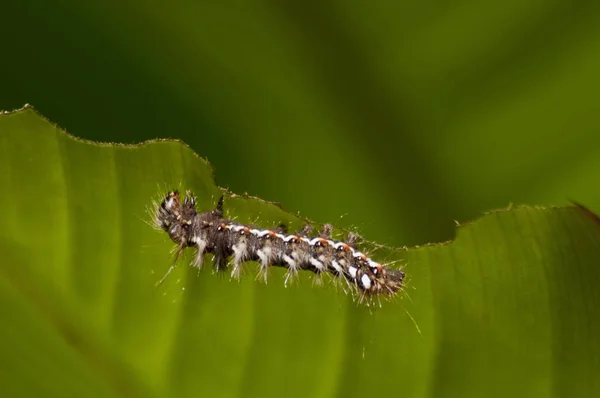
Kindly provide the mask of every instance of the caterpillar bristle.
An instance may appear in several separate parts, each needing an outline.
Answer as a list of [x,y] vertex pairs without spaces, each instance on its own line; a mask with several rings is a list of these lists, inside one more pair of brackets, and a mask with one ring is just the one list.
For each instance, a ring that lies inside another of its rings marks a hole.
[[275,228],[275,232],[282,234],[287,234],[288,232],[288,226],[284,224],[280,224]]
[[305,237],[308,237],[309,235],[312,231],[312,225],[310,224],[306,224],[302,229],[297,232],[297,236],[298,235]]
[[326,239],[330,239],[331,238],[331,234],[333,227],[332,225],[328,224],[324,224],[322,229],[319,233],[319,237]]
[[331,275],[334,283],[339,284],[343,280],[342,289],[352,291],[359,301],[372,303],[375,297],[379,302],[381,297],[391,297],[402,289],[405,276],[403,271],[378,263],[359,251],[356,246],[359,236],[353,233],[349,233],[345,242],[331,239],[332,226],[326,223],[316,237],[311,237],[312,227],[309,223],[295,234],[287,234],[287,226],[282,224],[272,230],[260,229],[223,218],[223,207],[224,197],[220,197],[215,208],[208,212],[198,213],[195,208],[196,202],[194,195],[188,190],[182,200],[178,191],[174,190],[168,193],[159,205],[155,205],[154,225],[158,226],[167,233],[176,246],[176,257],[179,258],[187,247],[193,247],[197,251],[192,265],[201,268],[205,253],[214,254],[213,267],[219,275],[231,268],[231,278],[240,279],[244,271],[244,265],[249,261],[257,261],[260,267],[257,278],[267,282],[268,268],[274,266],[286,268],[285,284],[292,282],[301,270],[310,271],[314,274],[313,284],[322,284],[322,277],[326,274]]

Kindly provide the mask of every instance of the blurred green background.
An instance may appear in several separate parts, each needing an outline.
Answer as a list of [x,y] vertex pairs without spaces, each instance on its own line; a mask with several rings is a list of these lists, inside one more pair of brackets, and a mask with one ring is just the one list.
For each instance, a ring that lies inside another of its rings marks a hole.
[[600,73],[600,17],[597,2],[519,1],[497,2],[328,2],[228,1],[224,2],[156,1],[22,1],[3,4],[0,109],[15,109],[27,102],[72,134],[94,140],[132,142],[158,137],[180,138],[215,166],[217,182],[237,193],[248,192],[318,221],[356,228],[365,238],[398,246],[446,240],[454,236],[454,220],[468,221],[486,210],[514,204],[564,204],[570,197],[600,211],[600,194],[596,177],[600,168]]

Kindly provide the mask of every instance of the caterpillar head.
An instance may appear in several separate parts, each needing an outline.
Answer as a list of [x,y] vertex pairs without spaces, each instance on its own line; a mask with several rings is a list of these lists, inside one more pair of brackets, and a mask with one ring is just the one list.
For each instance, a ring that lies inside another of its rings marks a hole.
[[183,246],[187,243],[191,234],[193,220],[196,215],[195,200],[191,194],[187,193],[182,203],[178,191],[172,191],[167,194],[158,207],[155,219],[156,225],[168,233],[171,239],[176,243]]
[[388,269],[390,268],[384,270],[384,275],[385,279],[384,286],[384,292],[390,295],[394,295],[397,292],[402,288],[405,275],[403,271],[395,269]]
[[405,275],[403,271],[380,266],[375,269],[371,269],[371,272],[361,272],[358,281],[358,286],[366,295],[378,295],[382,294],[390,296],[394,296],[403,286]]

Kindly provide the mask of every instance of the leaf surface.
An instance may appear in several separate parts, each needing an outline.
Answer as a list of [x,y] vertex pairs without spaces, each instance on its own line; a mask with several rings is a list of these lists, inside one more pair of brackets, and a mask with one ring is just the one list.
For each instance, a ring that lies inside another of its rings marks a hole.
[[[159,288],[154,286],[171,264],[171,243],[166,235],[150,227],[148,209],[171,188],[190,189],[198,196],[198,209],[210,210],[224,191],[215,185],[212,166],[179,141],[155,141],[133,146],[91,143],[71,137],[29,108],[0,116],[0,206],[4,210],[0,224],[0,304],[5,326],[0,329],[1,395],[126,396],[380,396],[396,393],[406,396],[593,396],[600,393],[600,384],[595,376],[600,372],[600,322],[595,312],[600,304],[598,259],[600,252],[600,225],[579,207],[545,208],[524,207],[493,212],[459,229],[454,242],[398,250],[363,241],[360,247],[378,260],[404,267],[409,277],[404,295],[377,308],[360,307],[334,285],[314,286],[306,274],[292,287],[283,287],[283,270],[271,270],[267,286],[255,280],[255,270],[250,270],[240,283],[188,267],[189,255]],[[284,222],[294,231],[306,221],[264,201],[226,193],[226,216],[268,227]]]

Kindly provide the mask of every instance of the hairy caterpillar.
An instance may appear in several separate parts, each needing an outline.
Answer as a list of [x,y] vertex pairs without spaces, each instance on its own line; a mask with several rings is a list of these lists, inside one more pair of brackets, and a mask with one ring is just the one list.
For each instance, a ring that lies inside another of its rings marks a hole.
[[354,247],[354,236],[350,236],[347,242],[332,240],[330,235],[331,226],[326,225],[317,237],[309,237],[310,226],[296,234],[286,234],[282,226],[275,230],[259,229],[223,218],[223,197],[221,197],[215,209],[201,214],[196,211],[194,196],[188,192],[182,201],[178,191],[171,191],[156,208],[154,222],[157,227],[167,232],[172,241],[178,245],[177,256],[178,258],[188,246],[197,249],[193,265],[201,268],[205,252],[214,255],[214,268],[218,271],[225,271],[232,257],[232,277],[239,278],[243,264],[249,261],[257,261],[260,266],[260,274],[266,282],[268,267],[275,266],[287,268],[286,282],[301,270],[311,271],[319,276],[328,273],[344,281],[362,299],[378,296],[393,296],[402,288],[405,275],[403,271],[390,268],[372,260]]

